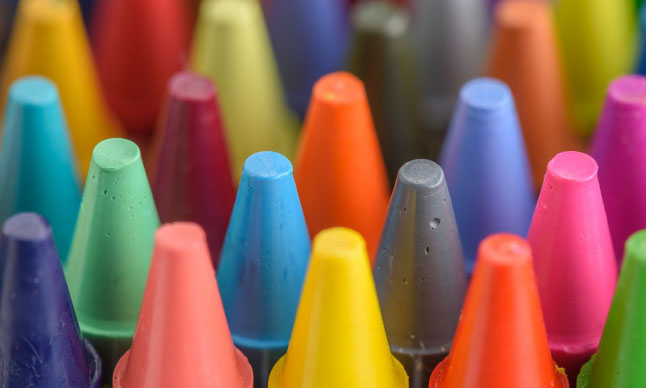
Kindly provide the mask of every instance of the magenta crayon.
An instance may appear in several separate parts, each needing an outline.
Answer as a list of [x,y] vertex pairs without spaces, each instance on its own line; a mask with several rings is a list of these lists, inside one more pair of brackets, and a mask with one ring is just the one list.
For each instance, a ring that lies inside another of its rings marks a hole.
[[646,227],[646,76],[629,75],[617,79],[610,84],[603,109],[591,147],[590,153],[596,160],[599,166],[599,178],[616,256],[619,261],[623,257],[624,243],[631,234]]
[[206,232],[210,251],[216,268],[219,261],[219,257],[235,198],[234,184],[232,178],[222,121],[214,85],[208,78],[187,72],[181,72],[172,77],[168,85],[168,96],[165,107],[161,114],[148,166],[150,175],[151,186],[160,217],[162,222],[191,221],[200,224]]
[[550,349],[557,364],[565,368],[573,387],[580,368],[596,351],[613,295],[617,273],[615,258],[605,211],[597,176],[597,165],[593,158],[583,153],[568,151],[556,155],[548,164],[546,174],[528,235],[528,240],[532,248],[537,281]]

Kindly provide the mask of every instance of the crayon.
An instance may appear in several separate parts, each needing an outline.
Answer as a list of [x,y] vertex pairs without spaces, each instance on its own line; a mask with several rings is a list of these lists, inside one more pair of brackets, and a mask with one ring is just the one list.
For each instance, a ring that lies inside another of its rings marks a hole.
[[432,161],[419,159],[408,162],[400,169],[391,200],[374,267],[374,278],[385,327],[392,352],[404,366],[410,378],[410,387],[415,388],[427,387],[432,369],[448,354],[461,310],[466,287],[466,279],[462,249],[449,194],[441,167]]
[[642,43],[640,53],[640,58],[637,66],[636,73],[643,75],[646,75],[646,5],[642,5],[640,9],[639,15],[641,36],[642,37],[641,42]]
[[407,8],[384,0],[357,3],[352,12],[352,23],[353,33],[349,63],[349,71],[365,82],[366,92],[391,185],[395,182],[399,169],[405,162],[422,156],[424,136],[415,106],[418,100],[418,79],[409,32],[410,28],[410,16]]
[[318,79],[324,75],[336,71],[343,70],[346,53],[346,49],[349,32],[345,0],[315,0],[303,1],[281,0],[267,0],[264,5],[264,12],[267,28],[285,90],[287,100],[294,111],[303,117],[307,109],[312,88]]
[[153,387],[160,388],[253,388],[252,368],[243,354],[234,347],[225,316],[204,232],[198,224],[183,222],[162,225],[155,234],[155,243],[150,271],[132,346],[119,361],[113,374],[113,388],[126,388]]
[[101,360],[92,345],[81,336],[61,265],[52,236],[52,229],[43,217],[35,213],[18,213],[4,222],[0,244],[0,349],[0,377],[0,384],[4,387],[63,387],[96,388],[101,387],[102,367]]
[[438,154],[451,118],[451,112],[458,98],[460,89],[466,81],[481,74],[487,42],[488,30],[488,18],[485,1],[481,0],[411,0],[411,9],[414,16],[411,34],[415,46],[416,58],[421,74],[421,101],[418,108],[428,141],[428,155],[434,160]]
[[575,386],[576,378],[582,365],[596,351],[615,287],[617,272],[615,258],[597,175],[597,165],[593,158],[583,153],[570,151],[557,154],[549,163],[528,236],[528,241],[532,249],[534,265],[548,339],[553,358],[567,372],[571,386]]
[[152,132],[165,95],[167,84],[172,75],[179,71],[187,60],[190,31],[189,24],[188,7],[185,0],[98,0],[92,20],[92,42],[99,76],[101,80],[107,103],[129,133],[148,134]]
[[565,388],[569,386],[567,378],[562,369],[557,367],[550,355],[532,264],[530,245],[520,237],[506,234],[497,234],[488,237],[480,244],[476,267],[466,297],[462,313],[449,356],[436,367],[430,379],[429,388],[461,387],[496,388],[509,388],[513,387],[534,388],[550,387]]
[[310,241],[293,176],[291,163],[283,156],[277,153],[266,151],[251,155],[245,163],[236,201],[217,273],[217,279],[234,343],[248,358],[254,370],[255,386],[265,388],[272,367],[286,351],[291,333],[310,255]]
[[646,370],[643,362],[646,357],[646,333],[643,329],[646,325],[646,295],[644,291],[646,284],[646,230],[641,230],[630,236],[626,243],[623,264],[612,303],[596,355],[588,362],[582,368],[577,381],[577,388],[625,388],[646,386]]
[[50,79],[58,87],[80,169],[80,176],[85,177],[89,167],[93,148],[100,140],[120,135],[120,128],[111,115],[101,93],[100,85],[96,75],[90,50],[77,2],[73,1],[38,0],[24,0],[20,3],[0,79],[0,106],[4,106],[4,97],[11,83],[17,79],[26,75],[41,75]]
[[267,150],[278,152],[291,158],[296,142],[298,124],[295,117],[283,101],[283,93],[277,68],[258,0],[204,0],[201,7],[194,38],[191,62],[194,70],[211,78],[217,86],[221,101],[227,136],[236,181],[240,179],[244,162],[248,156],[254,153]]
[[185,220],[198,223],[205,229],[210,250],[216,269],[218,263],[231,212],[235,198],[235,194],[220,111],[213,83],[207,78],[188,72],[180,72],[172,77],[168,84],[167,100],[160,116],[159,123],[148,162],[151,186],[161,221],[170,222]]
[[568,150],[574,144],[573,129],[567,108],[564,79],[555,38],[551,6],[548,2],[528,0],[504,0],[498,3],[495,14],[495,23],[487,68],[487,74],[508,84],[514,96],[533,175],[535,187],[540,188],[547,164],[553,156],[560,152]]
[[0,63],[2,63],[3,58],[9,36],[11,31],[16,10],[18,4],[18,0],[0,0]]
[[606,87],[613,79],[632,70],[636,61],[637,39],[637,21],[634,4],[630,1],[580,0],[560,0],[553,3],[558,41],[565,71],[575,125],[582,134],[589,134],[593,129],[602,106]]
[[388,180],[369,108],[363,83],[353,75],[345,72],[337,72],[325,76],[318,81],[313,90],[309,109],[305,121],[295,165],[295,177],[310,235],[314,236],[323,229],[335,226],[343,226],[356,229],[366,240],[370,257],[374,257],[388,204]]
[[479,242],[490,234],[503,232],[526,236],[535,203],[535,199],[528,161],[511,91],[503,82],[488,78],[478,78],[468,82],[463,86],[440,157],[440,164],[444,170],[448,186],[451,193],[467,266],[467,273],[471,274]]
[[37,76],[32,76],[19,79],[10,88],[1,132],[0,167],[0,224],[14,214],[27,211],[40,213],[50,221],[60,259],[66,260],[77,218],[81,196],[76,163],[56,86],[47,79]]
[[596,160],[599,166],[599,179],[617,260],[623,258],[623,246],[626,239],[635,231],[646,228],[646,179],[646,154],[643,149],[646,142],[646,76],[628,75],[614,80],[609,86],[603,110],[589,152]]
[[101,0],[78,0],[82,15],[83,19],[86,29],[91,31],[91,24],[93,17],[95,7],[96,3]]
[[138,147],[129,140],[115,138],[102,141],[94,149],[92,162],[86,183],[70,252],[66,265],[66,275],[71,295],[83,335],[90,340],[103,360],[105,383],[109,381],[116,362],[129,347],[134,333],[150,262],[153,243],[153,233],[160,224],[142,162]]
[[306,387],[313,388],[334,387],[357,388],[369,387],[380,388],[408,388],[408,378],[403,367],[390,352],[379,309],[377,297],[371,275],[366,245],[361,235],[350,229],[337,227],[322,231],[314,238],[312,254],[287,354],[276,363],[269,378],[268,388],[291,388]]

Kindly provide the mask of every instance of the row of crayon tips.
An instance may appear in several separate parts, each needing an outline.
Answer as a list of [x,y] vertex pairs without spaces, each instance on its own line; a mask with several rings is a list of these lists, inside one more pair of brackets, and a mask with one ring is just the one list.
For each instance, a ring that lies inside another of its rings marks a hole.
[[[637,29],[639,1],[629,0],[538,0],[432,0],[358,1],[349,8],[347,0],[207,0],[200,2],[193,0],[0,0],[0,42],[6,42],[0,81],[3,97],[13,81],[25,75],[42,75],[52,80],[59,88],[82,178],[87,175],[93,146],[105,138],[127,136],[139,143],[145,154],[163,108],[167,82],[176,72],[187,68],[209,77],[217,86],[234,178],[239,180],[245,158],[258,151],[272,150],[293,158],[297,144],[299,120],[305,116],[313,84],[325,74],[346,69],[364,81],[390,183],[394,183],[399,167],[406,161],[422,157],[436,159],[462,84],[482,74],[504,80],[514,92],[536,187],[540,187],[547,162],[555,153],[578,148],[579,135],[592,133],[610,80],[633,71],[646,74],[646,50],[637,47],[646,41]],[[646,29],[646,6],[641,19]]]
[[212,81],[185,71],[171,78],[161,127],[153,144],[147,174],[139,148],[129,140],[111,137],[95,146],[82,195],[79,188],[70,138],[56,85],[41,76],[22,77],[10,87],[3,124],[0,172],[3,233],[0,243],[0,376],[5,387],[94,387],[111,380],[114,387],[398,387],[573,387],[578,375],[580,387],[634,387],[646,383],[640,362],[645,353],[641,291],[646,273],[645,191],[646,161],[646,77],[622,76],[611,83],[589,155],[576,151],[561,152],[550,158],[537,202],[512,91],[503,81],[477,77],[463,85],[438,164],[419,158],[400,167],[389,204],[386,173],[364,86],[358,78],[344,71],[323,76],[314,86],[294,169],[287,158],[271,150],[254,154],[245,160],[236,195]]

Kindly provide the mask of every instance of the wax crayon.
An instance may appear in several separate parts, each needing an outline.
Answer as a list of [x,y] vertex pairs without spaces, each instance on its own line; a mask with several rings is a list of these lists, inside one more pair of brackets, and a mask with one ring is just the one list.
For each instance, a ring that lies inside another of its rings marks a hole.
[[252,369],[244,355],[234,347],[227,323],[207,245],[205,233],[198,224],[183,222],[164,224],[156,233],[152,262],[132,347],[121,358],[114,372],[113,388],[132,388],[147,387],[168,388],[249,388],[254,387]]
[[646,285],[646,230],[642,230],[633,234],[626,242],[625,255],[616,290],[596,355],[588,362],[582,368],[577,381],[577,388],[628,388],[646,386],[646,370],[643,363],[646,358],[646,333],[643,329],[646,325],[646,295],[643,290]]
[[617,259],[623,258],[623,244],[630,234],[638,230],[646,228],[646,185],[646,154],[643,149],[646,142],[646,77],[633,75],[620,77],[612,82],[609,86],[604,106],[589,153],[595,158],[599,166],[599,181]]
[[557,154],[549,163],[528,236],[528,241],[532,249],[536,276],[550,349],[557,364],[565,369],[570,379],[570,384],[574,386],[580,368],[596,351],[615,287],[617,271],[610,233],[597,178],[597,165],[593,158],[583,153],[570,151]]
[[291,333],[310,254],[310,243],[308,233],[293,177],[291,163],[283,156],[277,153],[266,151],[251,155],[245,163],[236,201],[217,273],[217,278],[234,343],[248,358],[254,370],[255,387],[266,387],[271,368],[286,351]]
[[301,117],[305,115],[313,86],[320,77],[331,72],[342,70],[346,55],[346,49],[349,32],[345,0],[314,0],[304,1],[282,0],[271,0],[266,2],[264,9],[267,27],[289,104]]
[[487,74],[508,84],[514,96],[536,187],[540,188],[547,164],[553,156],[560,152],[570,149],[574,145],[573,130],[568,111],[564,80],[555,39],[551,6],[548,2],[528,0],[502,0],[497,6],[495,16],[495,25],[487,68]]
[[374,267],[374,278],[386,331],[392,352],[403,364],[410,378],[410,388],[426,388],[433,368],[448,355],[460,313],[466,288],[466,280],[463,255],[450,197],[441,167],[432,161],[419,159],[408,162],[400,169],[391,200]]
[[581,0],[560,0],[553,3],[558,37],[576,126],[582,133],[589,134],[593,129],[602,106],[606,87],[613,79],[632,70],[636,61],[637,39],[637,29],[634,3],[629,1]]
[[192,68],[212,79],[218,87],[232,160],[235,180],[240,179],[244,162],[248,156],[256,152],[268,150],[278,152],[291,158],[295,144],[298,124],[295,117],[284,102],[282,87],[259,2],[255,0],[204,0],[201,7],[193,44],[192,59]]
[[82,15],[85,26],[88,31],[91,27],[91,23],[94,9],[96,4],[98,0],[78,0]]
[[0,386],[5,387],[63,387],[96,388],[101,387],[102,365],[98,354],[89,342],[81,337],[78,325],[52,235],[52,229],[43,217],[35,213],[20,213],[8,219],[4,224],[0,241],[0,346],[0,377]]
[[3,58],[6,46],[11,30],[16,10],[18,4],[18,0],[0,0],[0,64]]
[[408,388],[408,376],[400,363],[390,352],[379,309],[377,297],[371,275],[366,246],[361,234],[349,229],[337,227],[322,231],[314,238],[312,254],[287,354],[276,363],[269,378],[269,388],[291,388],[306,387],[313,388],[334,387],[357,388],[369,387],[380,388]]
[[77,2],[73,1],[38,0],[25,0],[20,2],[0,81],[0,102],[4,100],[8,88],[12,82],[21,77],[35,74],[45,76],[57,85],[67,120],[78,161],[81,176],[86,176],[91,159],[92,148],[102,139],[120,135],[120,129],[112,117],[103,99]]
[[460,228],[460,234],[467,265],[467,273],[471,273],[479,242],[490,234],[504,232],[526,236],[535,202],[527,157],[512,95],[505,83],[489,78],[479,78],[467,82],[462,89],[442,151],[440,159],[452,197],[457,223]]
[[641,55],[637,67],[636,72],[642,75],[646,75],[646,5],[642,5],[640,9],[639,17],[640,21],[641,34],[642,40],[642,44],[640,53]]
[[343,226],[355,229],[366,239],[369,253],[373,258],[377,246],[388,204],[388,182],[363,83],[353,75],[342,71],[323,76],[314,87],[311,102],[305,121],[295,165],[295,177],[311,237],[324,229],[335,226]]
[[159,213],[162,222],[191,221],[198,223],[205,229],[210,251],[216,268],[235,198],[234,184],[232,179],[221,116],[213,83],[207,78],[188,72],[180,72],[172,77],[168,85],[168,97],[161,115],[150,158],[149,168],[152,190]]
[[37,76],[21,78],[10,87],[1,134],[0,162],[0,224],[16,213],[28,211],[43,214],[51,223],[60,258],[66,260],[73,233],[80,203],[80,188],[77,175],[77,168],[66,124],[55,85],[47,79]]
[[460,387],[499,388],[521,387],[526,388],[540,388],[545,387],[566,388],[570,385],[562,369],[555,364],[550,355],[532,264],[531,249],[526,241],[514,235],[497,234],[488,237],[480,244],[476,267],[467,293],[463,310],[449,356],[434,369],[429,384],[430,388]]
[[411,9],[414,16],[411,34],[415,45],[416,57],[421,74],[421,101],[418,107],[424,127],[427,132],[428,154],[433,160],[437,156],[450,121],[451,113],[458,97],[461,86],[468,80],[481,74],[488,34],[488,18],[485,1],[481,0],[411,0]]
[[349,70],[364,82],[369,103],[391,184],[395,182],[399,168],[406,162],[422,156],[424,137],[415,105],[418,101],[418,77],[409,35],[410,17],[408,10],[403,6],[394,4],[385,0],[359,2],[353,10],[352,17],[353,34],[349,64]]
[[188,6],[185,0],[98,0],[92,22],[92,41],[98,72],[108,104],[127,130],[136,133],[149,133],[153,131],[159,111],[165,95],[167,83],[174,73],[178,72],[187,60],[189,39],[189,25]]
[[134,332],[150,263],[154,231],[160,225],[138,147],[129,140],[114,138],[102,141],[95,147],[69,256],[65,269],[71,295],[83,335],[90,340],[103,360],[105,382],[109,381],[115,364],[130,345]]

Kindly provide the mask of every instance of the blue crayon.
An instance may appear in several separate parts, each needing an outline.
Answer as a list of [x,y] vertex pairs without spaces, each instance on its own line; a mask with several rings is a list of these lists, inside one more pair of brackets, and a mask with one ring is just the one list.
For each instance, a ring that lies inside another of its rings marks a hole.
[[466,83],[461,89],[458,102],[453,114],[447,137],[442,147],[440,159],[452,197],[456,217],[469,274],[472,270],[479,242],[489,235],[504,232],[523,236],[527,233],[535,204],[535,199],[528,159],[511,91],[503,82],[488,78],[477,78]]
[[46,217],[52,225],[55,240],[59,255],[64,261],[67,256],[80,204],[80,191],[75,160],[67,127],[63,114],[57,89],[54,84],[45,78],[35,76],[18,79],[10,88],[2,126],[2,136],[0,154],[0,223],[18,212],[36,212]]
[[4,224],[0,241],[0,348],[0,386],[5,388],[16,387],[52,388],[57,387],[96,388],[101,387],[102,367],[100,358],[90,343],[81,338],[79,327],[48,223],[43,217],[34,213],[20,213],[7,220]]
[[646,75],[646,2],[641,7],[640,13],[639,14],[641,33],[642,42],[640,59],[635,73]]
[[310,245],[308,232],[294,181],[291,163],[283,155],[273,152],[260,152],[250,156],[244,164],[242,175],[229,227],[226,236],[217,275],[221,295],[234,343],[248,358],[254,370],[255,387],[266,387],[270,370],[278,359],[286,352],[309,259]]
[[266,2],[264,10],[268,30],[289,104],[303,118],[305,114],[314,83],[325,74],[340,70],[344,67],[349,29],[346,0],[271,0]]

